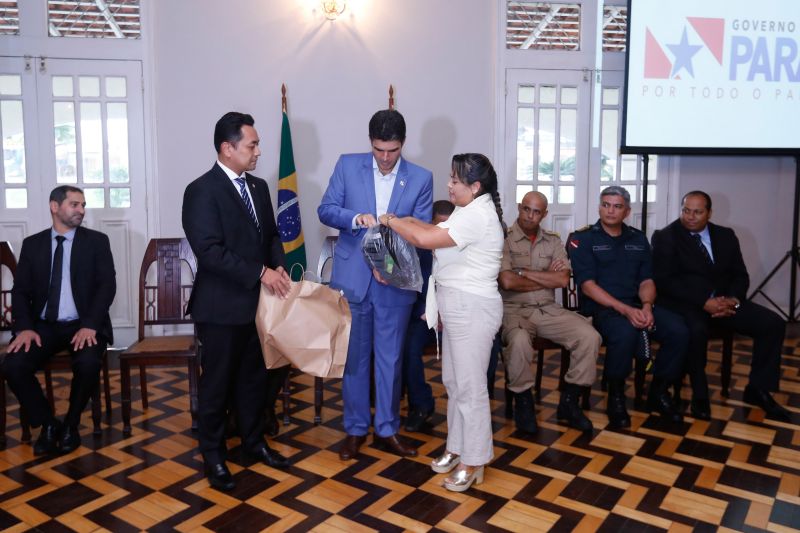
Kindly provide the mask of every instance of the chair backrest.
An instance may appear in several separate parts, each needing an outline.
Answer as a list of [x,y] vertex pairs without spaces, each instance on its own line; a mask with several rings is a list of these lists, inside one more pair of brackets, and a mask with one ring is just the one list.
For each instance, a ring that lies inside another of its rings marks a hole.
[[186,316],[186,310],[197,270],[196,259],[187,240],[183,238],[158,238],[149,241],[141,266],[139,281],[139,323],[138,334],[140,340],[144,338],[145,326],[176,324],[193,324],[192,318]]
[[0,331],[10,331],[12,324],[11,301],[11,292],[16,272],[17,263],[13,251],[9,242],[5,241],[0,241]]
[[326,280],[323,274],[330,273],[330,268],[328,265],[329,261],[332,267],[332,262],[334,258],[334,252],[336,243],[338,239],[338,236],[327,236],[324,241],[320,252],[316,274],[320,282],[326,284],[330,282],[330,276],[328,275]]
[[579,292],[572,272],[570,272],[568,283],[566,287],[562,288],[562,305],[564,308],[574,312],[579,312],[580,308]]

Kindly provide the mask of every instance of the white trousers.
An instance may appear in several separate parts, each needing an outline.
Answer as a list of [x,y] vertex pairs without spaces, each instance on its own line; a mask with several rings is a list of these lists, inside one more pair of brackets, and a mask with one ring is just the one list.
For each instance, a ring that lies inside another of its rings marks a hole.
[[436,291],[439,311],[443,326],[442,380],[448,395],[447,420],[448,428],[447,451],[460,455],[462,464],[476,466],[487,464],[493,457],[493,436],[486,375],[494,338],[501,324],[503,312],[502,301],[498,293],[497,298],[486,298],[452,288],[437,286]]

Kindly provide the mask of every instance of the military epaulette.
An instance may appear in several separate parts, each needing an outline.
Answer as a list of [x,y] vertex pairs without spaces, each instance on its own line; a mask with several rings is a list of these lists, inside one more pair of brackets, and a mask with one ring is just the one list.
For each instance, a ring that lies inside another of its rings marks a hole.
[[552,236],[556,237],[560,239],[560,234],[557,232],[543,229],[542,231],[546,234]]
[[587,231],[591,229],[592,229],[593,225],[589,224],[575,230],[574,233],[577,233]]

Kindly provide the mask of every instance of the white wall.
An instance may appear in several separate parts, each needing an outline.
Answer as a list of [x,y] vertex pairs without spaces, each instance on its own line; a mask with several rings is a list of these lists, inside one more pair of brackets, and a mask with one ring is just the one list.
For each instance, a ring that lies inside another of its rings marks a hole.
[[339,153],[369,151],[367,124],[373,112],[388,106],[388,85],[394,84],[396,108],[405,115],[408,130],[403,156],[434,171],[435,199],[444,198],[452,153],[474,151],[493,156],[495,4],[481,0],[413,0],[394,2],[375,0],[350,0],[342,19],[332,22],[325,20],[312,0],[287,0],[263,2],[248,0],[172,0],[152,2],[154,87],[158,218],[161,236],[181,235],[180,208],[183,191],[188,183],[210,168],[215,158],[212,141],[214,123],[228,109],[253,113],[262,142],[262,155],[255,173],[269,181],[274,203],[279,151],[280,85],[286,82],[302,217],[309,264],[315,266],[321,240],[330,232],[317,221],[316,210]]
[[[750,291],[754,290],[791,247],[793,206],[795,178],[795,164],[793,158],[763,157],[693,157],[681,156],[680,161],[680,195],[695,189],[705,190],[712,198],[712,222],[733,228],[738,236],[750,277]],[[768,296],[786,310],[789,303],[789,266],[788,261],[764,288]],[[770,306],[761,296],[754,300],[764,305]],[[678,215],[677,210],[669,219],[674,220]]]

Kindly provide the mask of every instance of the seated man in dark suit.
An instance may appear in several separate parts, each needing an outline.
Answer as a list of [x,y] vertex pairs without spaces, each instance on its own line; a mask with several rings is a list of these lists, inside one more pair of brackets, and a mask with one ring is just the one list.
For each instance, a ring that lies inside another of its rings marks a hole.
[[738,333],[750,336],[755,340],[749,382],[744,391],[744,401],[758,406],[765,410],[768,417],[780,420],[789,420],[789,412],[775,402],[770,393],[778,390],[781,352],[785,331],[785,323],[777,314],[745,299],[749,284],[749,278],[742,256],[738,240],[732,229],[710,223],[712,200],[706,192],[692,190],[683,197],[680,218],[653,235],[654,275],[661,304],[683,315],[690,332],[686,364],[692,387],[691,413],[695,418],[710,419],[709,391],[705,373],[709,326],[714,322],[726,323]]
[[[81,414],[98,385],[103,353],[107,345],[113,341],[109,309],[113,301],[116,289],[114,265],[108,237],[102,233],[81,227],[86,205],[82,189],[62,184],[51,192],[49,203],[53,227],[26,238],[23,242],[12,293],[12,314],[14,335],[2,365],[6,379],[33,427],[43,426],[34,448],[34,455],[68,453],[81,446],[78,428]],[[63,424],[56,419],[35,375],[53,354],[68,348],[72,359],[73,376],[70,393],[70,405]]]

